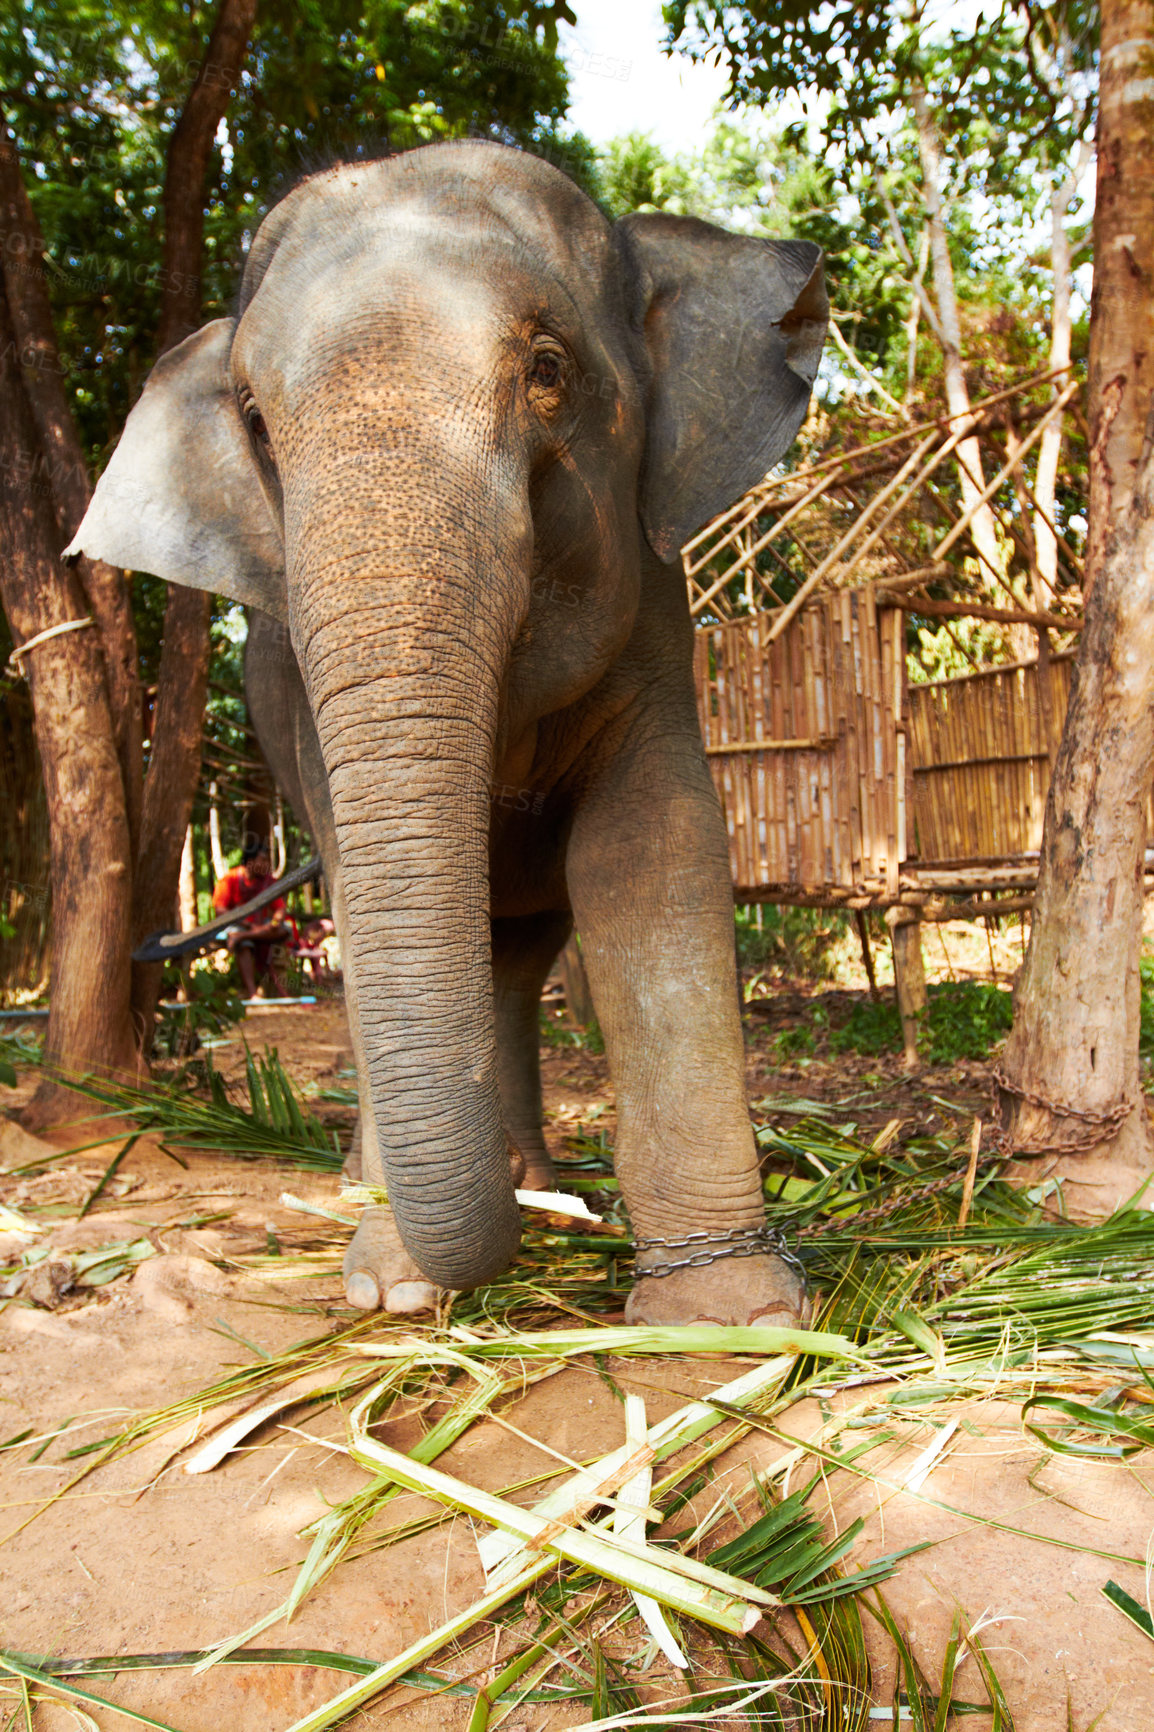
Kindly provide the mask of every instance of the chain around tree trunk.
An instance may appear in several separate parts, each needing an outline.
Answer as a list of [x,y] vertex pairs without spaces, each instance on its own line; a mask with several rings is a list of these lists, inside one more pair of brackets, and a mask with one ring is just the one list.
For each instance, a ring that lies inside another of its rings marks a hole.
[[1104,1113],[1063,1103],[1011,1081],[999,1065],[992,1066],[992,1081],[996,1111],[998,1091],[1010,1095],[1056,1119],[1079,1121],[1087,1127],[1084,1134],[1062,1142],[1017,1142],[1011,1131],[1002,1134],[1009,1145],[1009,1152],[1020,1158],[1036,1158],[1042,1155],[1085,1155],[1116,1135],[1133,1109],[1134,1103],[1125,1097]]

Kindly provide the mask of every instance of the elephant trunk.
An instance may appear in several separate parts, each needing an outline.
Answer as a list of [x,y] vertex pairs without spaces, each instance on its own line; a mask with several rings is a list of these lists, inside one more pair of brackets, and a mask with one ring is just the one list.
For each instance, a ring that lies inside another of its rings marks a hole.
[[516,625],[508,591],[529,590],[525,527],[480,528],[472,530],[489,488],[447,488],[456,521],[430,522],[429,495],[407,501],[392,478],[384,490],[373,487],[373,519],[346,509],[341,536],[323,535],[306,520],[292,557],[293,638],[307,682],[331,790],[363,1046],[384,1181],[403,1242],[426,1276],[445,1288],[469,1289],[508,1267],[519,1245],[520,1227],[498,1097],[490,939],[488,835],[500,682]]

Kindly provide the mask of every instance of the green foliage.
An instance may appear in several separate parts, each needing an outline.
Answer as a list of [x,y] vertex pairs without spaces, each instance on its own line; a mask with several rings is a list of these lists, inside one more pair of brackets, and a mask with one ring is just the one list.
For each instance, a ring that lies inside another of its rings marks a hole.
[[[928,127],[938,137],[950,254],[957,288],[970,388],[974,396],[1045,366],[1052,281],[1039,236],[1049,222],[1049,196],[1069,175],[1076,148],[1091,136],[1096,87],[1097,11],[1079,0],[1063,0],[1045,9],[1015,3],[971,17],[955,8],[912,9],[896,0],[866,8],[841,0],[816,10],[805,0],[750,0],[735,6],[716,0],[673,0],[664,8],[671,46],[725,66],[731,79],[726,101],[752,111],[801,113],[780,130],[776,148],[809,157],[822,194],[794,230],[827,248],[834,312],[850,346],[888,392],[918,412],[940,413],[941,346],[929,333],[916,339],[916,390],[907,390],[905,316],[911,307],[919,235],[925,225],[925,198],[915,105],[923,100]],[[1087,212],[1075,201],[1068,218],[1076,263],[1085,258]],[[1085,356],[1084,330],[1075,331],[1074,358]]]
[[[303,1109],[292,1084],[281,1064],[275,1047],[255,1056],[246,1047],[246,1076],[252,1118],[255,1124],[284,1138],[286,1142],[315,1150],[320,1157],[319,1165],[333,1165],[334,1139],[318,1119]],[[223,1100],[223,1089],[217,1089],[217,1100]]]
[[831,1030],[829,1037],[829,1050],[835,1054],[854,1052],[862,1056],[872,1057],[902,1050],[902,1031],[897,1004],[888,999],[878,1003],[868,998],[855,1004],[845,1022]]
[[601,1055],[605,1050],[603,1034],[595,1016],[586,1028],[572,1028],[566,1024],[563,1011],[552,1012],[542,1005],[539,1012],[539,1026],[542,1042],[557,1050],[572,1049],[581,1050]]
[[956,8],[928,9],[890,0],[868,6],[837,0],[817,9],[807,0],[747,0],[739,6],[720,0],[673,0],[664,7],[670,42],[698,57],[718,57],[730,73],[729,99],[760,107],[800,90],[822,92],[825,141],[848,152],[869,149],[868,129],[901,107],[919,84],[931,93],[944,130],[957,141],[961,168],[1005,175],[1023,155],[1042,146],[1065,155],[1086,129],[1092,113],[1091,77],[1097,54],[1098,11],[1085,0],[1060,0],[1044,9],[1023,0],[973,16]]
[[817,1037],[814,1026],[804,1021],[799,1021],[776,1035],[773,1041],[773,1048],[779,1059],[808,1059],[816,1053]]
[[932,1063],[948,1064],[960,1059],[981,1060],[1009,1033],[1013,1018],[1012,994],[1006,989],[987,983],[966,981],[940,984],[929,989],[927,1055]]
[[1140,988],[1140,1026],[1139,1049],[1141,1057],[1149,1062],[1154,1060],[1154,951],[1144,948],[1139,960]]
[[0,1083],[14,1088],[19,1080],[14,1066],[39,1064],[41,1056],[41,1042],[35,1037],[23,1032],[14,1035],[0,1033]]
[[[167,145],[204,54],[215,8],[177,6],[170,0],[61,0],[50,9],[20,0],[0,13],[0,89],[49,258],[46,274],[64,366],[85,446],[99,468],[155,358],[163,270],[161,208]],[[206,320],[231,310],[244,248],[268,205],[303,172],[336,158],[467,135],[488,137],[552,155],[579,178],[589,176],[590,147],[563,131],[568,75],[556,51],[557,22],[569,16],[564,0],[543,0],[520,6],[493,0],[333,0],[323,6],[271,0],[259,8],[252,44],[208,166],[201,292]]]
[[754,969],[784,976],[814,980],[829,979],[833,973],[833,952],[847,929],[847,916],[835,910],[820,910],[762,905],[760,927],[757,908],[740,906],[735,909],[735,930],[738,964],[741,969]]
[[273,1048],[262,1056],[246,1051],[247,1108],[235,1102],[223,1077],[207,1062],[202,1068],[208,1099],[202,1098],[188,1086],[193,1068],[189,1066],[181,1087],[133,1086],[84,1077],[70,1077],[67,1084],[78,1093],[103,1104],[113,1116],[131,1116],[140,1131],[156,1135],[164,1145],[176,1148],[208,1149],[240,1159],[278,1158],[297,1166],[330,1171],[340,1170],[343,1159],[336,1136],[304,1109]]
[[219,1038],[244,1017],[244,1008],[231,974],[222,972],[211,966],[193,964],[185,974],[173,964],[165,964],[162,996],[171,1000],[183,982],[188,1002],[179,1009],[162,1010],[158,1020],[156,1039],[158,1050],[170,1057],[189,1057],[202,1045],[204,1037]]
[[[861,1517],[854,1520],[839,1534],[827,1542],[821,1520],[805,1506],[815,1489],[825,1478],[819,1474],[798,1490],[778,1501],[760,1481],[757,1490],[764,1513],[735,1539],[709,1552],[708,1561],[715,1567],[734,1573],[780,1596],[786,1605],[815,1605],[872,1588],[891,1577],[901,1559],[932,1544],[929,1540],[878,1558],[849,1577],[835,1574],[835,1567],[852,1548],[865,1523]],[[872,1448],[872,1442],[841,1456],[841,1465],[849,1465],[856,1454]]]
[[975,666],[987,665],[1001,661],[1006,629],[997,623],[975,618],[963,618],[950,621],[948,631],[944,625],[921,625],[915,614],[907,615],[906,639],[911,680],[930,682],[950,679],[972,673]]
[[[994,1046],[1008,1033],[1012,1023],[1012,996],[1006,989],[987,983],[967,981],[939,983],[928,988],[928,1010],[920,1039],[926,1058],[933,1064],[948,1064],[963,1060],[985,1060]],[[902,1050],[901,1020],[895,1002],[876,1003],[867,999],[855,1004],[847,1020],[829,1032],[830,1053],[855,1052],[865,1057]]]

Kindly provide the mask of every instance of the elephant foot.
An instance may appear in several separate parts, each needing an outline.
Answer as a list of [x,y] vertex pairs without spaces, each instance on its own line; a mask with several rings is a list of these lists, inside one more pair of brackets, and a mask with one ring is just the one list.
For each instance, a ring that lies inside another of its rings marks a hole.
[[540,1191],[550,1191],[557,1188],[557,1179],[555,1170],[551,1161],[547,1155],[543,1157],[534,1154],[526,1160],[523,1176],[518,1183],[521,1189]]
[[725,1258],[703,1267],[678,1269],[664,1277],[639,1278],[626,1302],[625,1315],[628,1324],[677,1325],[712,1323],[727,1326],[759,1324],[781,1327],[804,1326],[811,1314],[801,1279],[783,1259],[767,1254],[749,1258]]
[[343,1269],[346,1297],[350,1306],[367,1311],[382,1309],[387,1313],[401,1315],[435,1311],[438,1290],[422,1273],[403,1245],[391,1209],[371,1205],[365,1211],[344,1259]]

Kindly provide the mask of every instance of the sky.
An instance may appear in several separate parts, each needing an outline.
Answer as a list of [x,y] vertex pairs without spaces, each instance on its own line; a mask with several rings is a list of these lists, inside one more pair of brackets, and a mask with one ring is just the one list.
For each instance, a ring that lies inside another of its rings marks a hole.
[[664,34],[660,0],[575,0],[576,28],[561,25],[560,48],[570,70],[570,119],[596,146],[631,130],[650,134],[668,153],[698,149],[727,82],[722,70],[681,57],[667,58],[658,48]]

